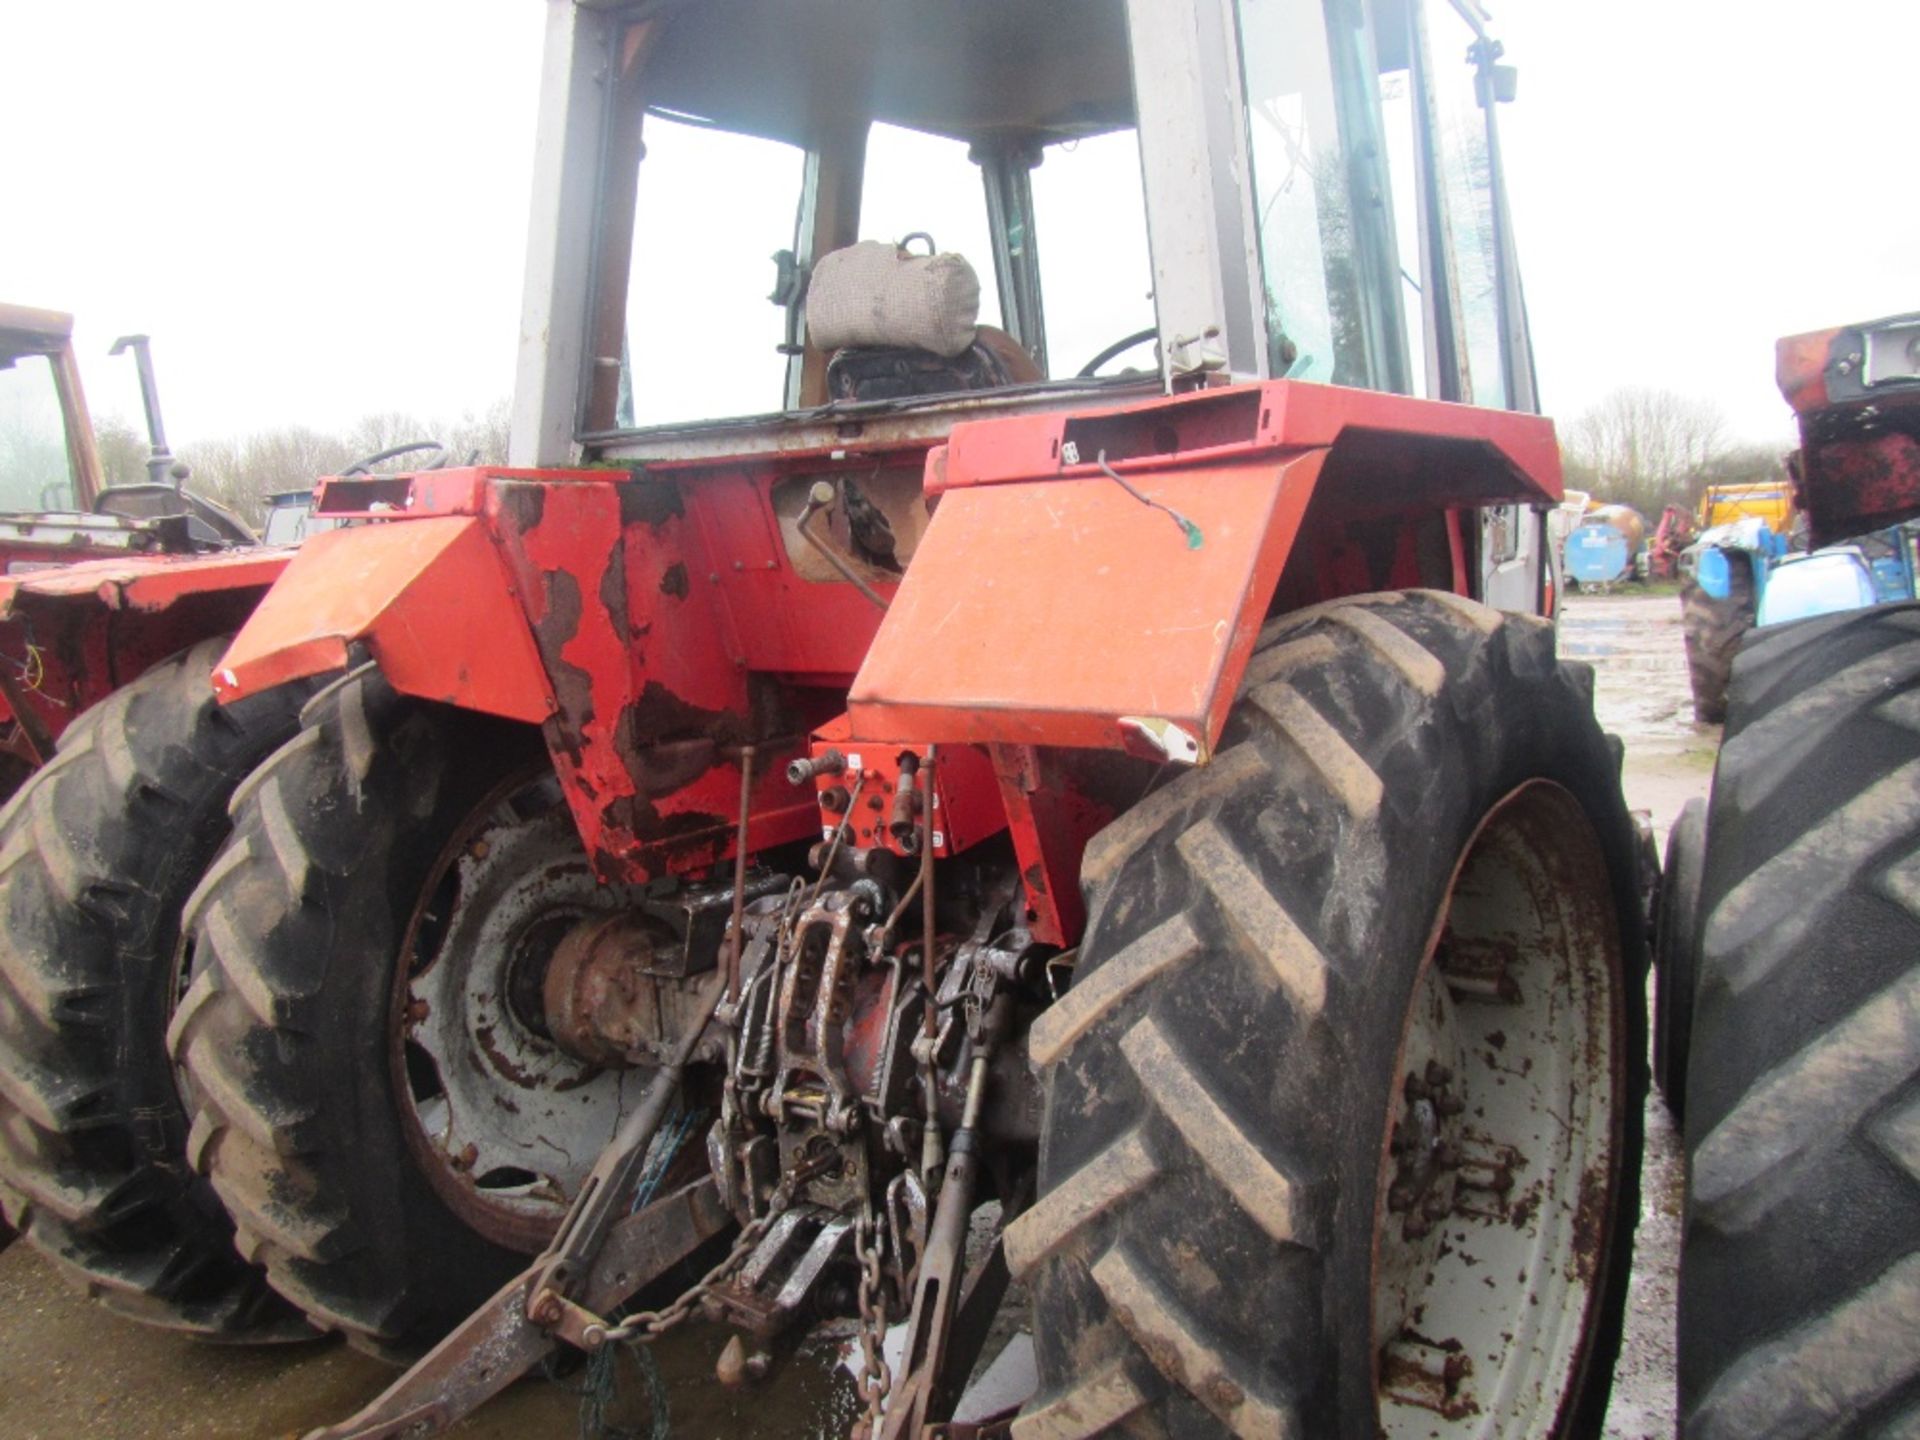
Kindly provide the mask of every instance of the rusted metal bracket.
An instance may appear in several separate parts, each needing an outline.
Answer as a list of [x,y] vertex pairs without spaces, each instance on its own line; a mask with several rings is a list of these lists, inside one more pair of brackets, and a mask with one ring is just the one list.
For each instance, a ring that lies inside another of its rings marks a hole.
[[[434,1434],[448,1427],[525,1374],[555,1348],[556,1336],[527,1317],[536,1273],[530,1269],[512,1280],[371,1403],[342,1423],[310,1432],[304,1440],[385,1440]],[[688,1256],[731,1223],[711,1178],[702,1178],[613,1225],[583,1286],[581,1313],[604,1314]]]
[[839,574],[856,588],[862,596],[884,612],[891,603],[867,582],[833,544],[816,533],[811,527],[812,520],[820,510],[832,504],[837,494],[830,482],[820,481],[814,486],[796,524],[796,530]]
[[[977,1040],[965,1112],[954,1135],[926,1249],[919,1265],[903,1356],[904,1380],[892,1396],[880,1431],[881,1440],[918,1440],[929,1427],[949,1417],[959,1381],[963,1381],[984,1339],[984,1326],[968,1325],[964,1336],[957,1334],[965,1240],[977,1181],[976,1129],[993,1046],[1010,1019],[1011,1002],[1002,993],[989,1008]],[[1000,1287],[1005,1283],[1004,1259],[997,1248]]]

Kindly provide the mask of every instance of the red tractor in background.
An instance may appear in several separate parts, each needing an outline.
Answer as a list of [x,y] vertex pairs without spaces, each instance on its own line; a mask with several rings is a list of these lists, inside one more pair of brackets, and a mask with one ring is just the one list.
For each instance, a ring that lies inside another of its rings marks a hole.
[[1685,506],[1666,505],[1647,547],[1648,579],[1664,581],[1678,578],[1680,553],[1697,537],[1698,527],[1694,516]]
[[225,554],[258,543],[240,517],[184,488],[186,473],[168,450],[146,336],[123,337],[113,352],[133,351],[139,371],[151,449],[145,483],[106,484],[71,339],[72,317],[57,312],[0,304],[0,798],[11,793],[30,770],[51,756],[54,743],[72,719],[117,687],[195,641],[232,632],[283,566],[287,555]]
[[[1011,1276],[1030,1294],[1040,1388],[999,1434],[1595,1435],[1625,1308],[1647,1083],[1639,848],[1584,667],[1558,661],[1545,608],[1544,513],[1561,495],[1556,445],[1535,396],[1494,115],[1514,79],[1470,6],[1127,0],[1061,6],[741,0],[624,9],[551,0],[511,466],[323,481],[316,512],[347,524],[309,540],[211,671],[220,700],[153,717],[154,750],[65,767],[138,786],[0,825],[0,1190],[10,1215],[121,1309],[227,1340],[334,1331],[379,1354],[426,1356],[335,1436],[417,1433],[447,1425],[563,1344],[594,1353],[702,1317],[735,1330],[733,1375],[763,1373],[819,1320],[857,1324],[867,1434],[942,1434]],[[244,780],[218,745],[288,735]],[[166,813],[164,854],[113,811]],[[781,244],[774,310],[751,267]],[[900,239],[964,235],[975,259]],[[968,1226],[991,1218],[995,1242],[969,1262]],[[1105,372],[1151,342],[1152,367]],[[65,794],[56,764],[26,794]]]

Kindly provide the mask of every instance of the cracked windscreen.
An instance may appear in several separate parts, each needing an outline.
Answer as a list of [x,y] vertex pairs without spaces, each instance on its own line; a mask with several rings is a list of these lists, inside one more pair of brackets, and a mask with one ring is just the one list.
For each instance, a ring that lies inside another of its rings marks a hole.
[[1468,52],[1477,37],[1448,4],[1428,7],[1433,77],[1436,163],[1442,204],[1451,241],[1468,387],[1462,399],[1484,407],[1508,408],[1510,398],[1502,364],[1494,182],[1487,116],[1479,101],[1476,68]]
[[1320,0],[1240,0],[1239,11],[1256,218],[1265,284],[1271,373],[1278,377],[1358,385],[1369,384],[1356,277],[1352,221],[1325,16]]

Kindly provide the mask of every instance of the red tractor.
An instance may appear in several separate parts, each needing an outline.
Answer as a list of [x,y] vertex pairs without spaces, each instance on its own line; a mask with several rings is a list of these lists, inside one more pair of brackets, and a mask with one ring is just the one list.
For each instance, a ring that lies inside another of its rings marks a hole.
[[1679,578],[1679,556],[1698,535],[1698,525],[1693,515],[1686,507],[1670,504],[1665,507],[1647,548],[1649,579],[1665,581]]
[[54,743],[77,715],[160,660],[199,640],[231,633],[284,565],[287,555],[259,553],[256,538],[236,515],[186,489],[185,472],[167,448],[146,336],[125,337],[113,351],[132,350],[138,364],[151,446],[148,482],[107,485],[71,342],[72,318],[62,313],[0,304],[0,799],[12,793],[30,770],[51,756]]
[[[123,1078],[7,1058],[4,1184],[107,1296],[229,1340],[332,1330],[379,1354],[429,1353],[338,1435],[418,1434],[454,1420],[562,1344],[594,1353],[702,1318],[735,1330],[729,1379],[762,1373],[819,1320],[858,1324],[868,1433],[943,1434],[1011,1276],[1030,1294],[1040,1388],[999,1434],[1595,1435],[1619,1340],[1639,1183],[1646,949],[1636,841],[1585,667],[1558,661],[1545,605],[1544,513],[1561,495],[1553,428],[1538,416],[1493,117],[1514,79],[1472,8],[1099,0],[1075,6],[744,0],[620,9],[554,0],[550,12],[511,467],[323,481],[311,538],[212,670],[220,701],[154,722],[165,754],[191,756],[234,727],[299,728],[244,780],[206,764],[165,855],[117,853],[15,814],[0,843],[5,970],[47,1045],[117,1044]],[[166,943],[122,944],[121,911]],[[969,1259],[969,1223],[992,1221],[992,1248]],[[773,309],[756,268],[780,249]]]

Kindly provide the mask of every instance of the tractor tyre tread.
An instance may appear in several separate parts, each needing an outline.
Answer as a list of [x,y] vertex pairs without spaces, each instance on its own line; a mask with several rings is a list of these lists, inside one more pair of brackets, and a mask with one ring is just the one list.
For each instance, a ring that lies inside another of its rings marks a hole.
[[1721,724],[1726,718],[1728,693],[1736,657],[1755,620],[1755,600],[1750,565],[1743,555],[1730,557],[1730,594],[1717,599],[1693,582],[1683,585],[1681,597],[1683,635],[1696,722]]
[[1689,1439],[1905,1434],[1889,1428],[1920,1392],[1920,1117],[1920,711],[1920,605],[1903,604],[1785,626],[1741,658],[1708,815],[1698,979],[1688,1067],[1685,1127],[1690,1183],[1680,1278],[1679,1380],[1683,1434]]
[[1659,886],[1654,945],[1656,995],[1652,1036],[1654,1080],[1671,1114],[1680,1121],[1684,1116],[1687,1051],[1698,972],[1700,897],[1706,842],[1706,802],[1698,798],[1687,801],[1668,833],[1667,852]]
[[[1335,1222],[1361,1191],[1371,1216],[1375,1175],[1357,1181],[1338,1165],[1336,1131],[1380,1122],[1342,1104],[1357,1057],[1398,1044],[1404,996],[1383,1000],[1371,957],[1396,946],[1421,953],[1430,916],[1392,902],[1398,889],[1444,888],[1476,817],[1528,776],[1554,776],[1597,807],[1622,918],[1635,907],[1632,829],[1581,676],[1556,662],[1552,625],[1429,591],[1361,596],[1281,617],[1264,629],[1214,761],[1161,787],[1089,845],[1083,878],[1091,912],[1075,983],[1031,1028],[1028,1053],[1046,1080],[1039,1197],[1006,1232],[1007,1261],[1032,1290],[1040,1390],[1013,1430],[1018,1440],[1090,1436],[1118,1426],[1185,1435],[1373,1435],[1366,1397],[1332,1378],[1330,1331],[1353,1326],[1345,1267],[1358,1262]],[[1595,1373],[1607,1374],[1623,1311],[1629,1242],[1610,1250]],[[1643,1058],[1630,1081],[1622,1203],[1636,1207],[1639,1103],[1646,1081]],[[1630,970],[1645,976],[1636,926],[1623,925]],[[1301,1123],[1298,1096],[1324,1097],[1325,1117]]]
[[[373,982],[327,962],[343,929],[362,936],[360,954],[394,954],[400,941],[379,906],[344,902],[349,875],[385,872],[410,817],[431,812],[470,747],[488,745],[506,722],[400,697],[377,671],[362,670],[331,686],[308,706],[302,731],[248,779],[234,803],[234,841],[188,905],[187,926],[194,948],[194,977],[169,1038],[193,1117],[192,1157],[233,1216],[242,1253],[264,1268],[274,1288],[320,1329],[341,1332],[351,1345],[388,1361],[401,1360],[444,1331],[517,1267],[512,1256],[460,1232],[414,1168],[394,1127],[386,1035],[353,1028],[357,1016],[387,1008],[354,988]],[[480,1294],[432,1294],[415,1263],[452,1247],[452,1273],[473,1278]]]
[[306,687],[289,685],[225,708],[215,704],[209,679],[226,642],[212,639],[159,663],[85,712],[67,729],[52,760],[26,782],[0,816],[0,1200],[10,1220],[69,1277],[109,1308],[139,1320],[213,1340],[287,1340],[311,1333],[233,1248],[231,1224],[210,1189],[182,1162],[188,1128],[162,1039],[173,994],[179,906],[228,833],[227,798],[250,767],[293,732]]

